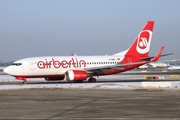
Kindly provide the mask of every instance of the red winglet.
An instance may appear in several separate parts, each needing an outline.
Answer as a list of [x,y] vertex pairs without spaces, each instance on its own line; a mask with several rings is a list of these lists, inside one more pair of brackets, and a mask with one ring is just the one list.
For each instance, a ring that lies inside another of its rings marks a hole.
[[151,61],[151,62],[155,62],[158,61],[164,49],[164,46],[161,47],[161,48],[155,56]]

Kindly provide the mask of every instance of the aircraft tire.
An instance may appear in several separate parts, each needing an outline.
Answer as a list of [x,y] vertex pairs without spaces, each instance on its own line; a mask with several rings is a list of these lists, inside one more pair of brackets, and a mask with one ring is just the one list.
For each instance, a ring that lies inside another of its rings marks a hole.
[[89,78],[89,82],[92,83],[96,82],[96,79],[94,78]]
[[23,84],[27,84],[27,81],[25,80],[24,79]]

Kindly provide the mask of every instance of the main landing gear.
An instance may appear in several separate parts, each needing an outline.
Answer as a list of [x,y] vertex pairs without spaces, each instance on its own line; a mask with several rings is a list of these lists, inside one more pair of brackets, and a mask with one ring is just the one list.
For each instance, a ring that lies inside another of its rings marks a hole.
[[95,83],[96,82],[96,78],[94,78],[90,77],[88,81],[91,83]]

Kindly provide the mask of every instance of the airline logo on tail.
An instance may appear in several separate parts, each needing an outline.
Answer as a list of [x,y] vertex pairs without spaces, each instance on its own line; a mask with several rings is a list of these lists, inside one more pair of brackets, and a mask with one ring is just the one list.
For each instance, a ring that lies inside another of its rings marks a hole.
[[143,57],[147,57],[149,53],[151,41],[154,24],[154,21],[148,21],[147,23],[141,31],[136,38],[133,43],[128,50],[126,54],[126,56],[130,56]]
[[144,54],[150,51],[149,50],[149,49],[151,41],[152,31],[148,30],[146,30],[142,31],[138,36],[138,39],[136,49],[139,54]]

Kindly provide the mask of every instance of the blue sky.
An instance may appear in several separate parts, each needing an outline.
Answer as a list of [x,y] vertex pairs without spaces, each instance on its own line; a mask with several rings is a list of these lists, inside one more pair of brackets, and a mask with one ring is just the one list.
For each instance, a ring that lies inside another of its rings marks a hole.
[[160,60],[173,59],[180,59],[179,39],[180,29],[180,0],[112,0],[0,0],[0,52],[0,61],[14,61],[22,58],[38,56],[55,55],[59,56],[64,55],[69,55],[72,53],[79,55],[94,55],[113,54],[127,49],[134,40],[148,20],[154,20],[155,24],[150,51],[150,55],[154,55],[163,44],[165,47],[164,53],[175,52],[177,54],[166,57]]

